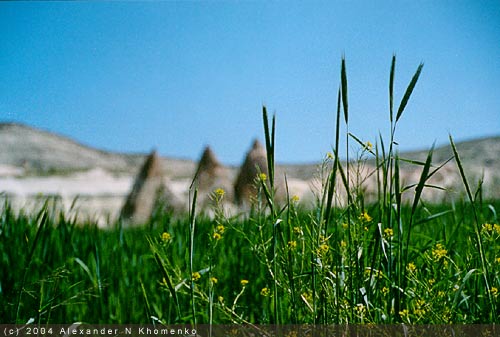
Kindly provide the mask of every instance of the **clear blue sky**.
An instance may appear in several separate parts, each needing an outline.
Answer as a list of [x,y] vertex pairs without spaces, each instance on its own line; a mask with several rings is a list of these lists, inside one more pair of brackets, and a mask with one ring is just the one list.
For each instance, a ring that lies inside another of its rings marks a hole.
[[197,159],[206,144],[210,144],[221,161],[239,165],[255,136],[263,140],[261,104],[277,115],[277,162],[318,162],[333,144],[335,111],[341,56],[345,53],[348,73],[350,113],[350,130],[362,139],[374,143],[379,132],[388,132],[388,81],[391,56],[397,54],[396,81],[396,104],[400,101],[406,86],[420,62],[425,63],[421,78],[399,126],[397,137],[401,150],[427,148],[434,142],[445,144],[449,132],[458,140],[500,134],[500,1],[405,1],[271,2],[94,2],[0,3],[0,121],[16,121],[69,136],[84,144],[115,151],[147,152],[155,147],[162,155]]

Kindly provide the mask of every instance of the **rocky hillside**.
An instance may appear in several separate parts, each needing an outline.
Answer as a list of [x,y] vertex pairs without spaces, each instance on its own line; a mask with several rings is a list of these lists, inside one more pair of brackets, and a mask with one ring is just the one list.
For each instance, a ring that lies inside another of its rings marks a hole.
[[[21,169],[28,175],[50,175],[65,174],[99,168],[116,173],[135,173],[144,161],[146,154],[125,154],[98,150],[78,143],[68,138],[20,124],[8,123],[0,123],[0,143],[2,147],[0,151],[0,164]],[[191,175],[195,168],[195,163],[188,160],[162,158],[166,175],[178,176]]]
[[[76,197],[81,213],[103,219],[108,215],[111,219],[117,215],[134,183],[134,179],[145,159],[147,154],[129,154],[101,151],[78,143],[66,137],[18,124],[0,124],[0,199],[7,198],[18,208],[29,209],[37,209],[46,196],[52,196],[61,201],[65,208],[70,209]],[[484,178],[483,192],[486,198],[500,198],[500,136],[457,143],[457,147],[471,184],[476,187],[479,179]],[[318,172],[319,162],[306,165],[277,165],[277,179],[282,178],[286,172],[290,194],[299,196],[304,203],[312,204],[314,197],[314,191],[318,189]],[[197,163],[193,161],[163,157],[159,158],[161,169],[168,182],[169,188],[177,198],[187,205],[187,191],[196,170]],[[426,200],[440,202],[463,196],[465,191],[455,163],[451,161],[432,177],[429,183],[446,188],[446,192],[438,189],[426,189],[424,195]],[[377,184],[375,176],[369,174],[375,170],[374,161],[369,159],[361,166],[354,165],[350,166],[368,178],[363,180],[363,188],[367,197],[375,197],[377,193]],[[401,163],[401,184],[410,186],[418,182],[420,171],[419,166]],[[433,164],[437,166],[452,157],[451,147],[447,145],[434,149]],[[222,167],[227,176],[223,178],[231,184],[235,182],[239,171],[238,167]],[[417,151],[399,154],[403,158],[424,161],[428,151]],[[403,196],[409,200],[413,199],[413,191],[411,187]],[[339,199],[344,194],[340,188]]]

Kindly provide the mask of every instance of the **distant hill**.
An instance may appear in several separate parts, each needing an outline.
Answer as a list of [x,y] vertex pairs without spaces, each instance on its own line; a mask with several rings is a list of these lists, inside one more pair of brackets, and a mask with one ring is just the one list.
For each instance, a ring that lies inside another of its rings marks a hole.
[[[118,173],[135,173],[143,162],[147,154],[127,154],[98,150],[78,143],[66,137],[20,124],[12,123],[0,123],[0,142],[2,146],[0,150],[0,165],[6,165],[23,168],[27,175],[41,175],[62,174],[99,168]],[[166,175],[183,175],[190,176],[195,168],[195,163],[187,160],[168,158],[162,158]]]
[[[134,154],[119,153],[99,150],[81,144],[69,138],[20,124],[12,123],[0,123],[0,165],[23,169],[24,175],[33,176],[39,176],[62,175],[99,168],[115,174],[135,175],[148,153]],[[490,191],[490,195],[494,197],[500,197],[500,136],[496,136],[456,143],[462,161],[471,180],[475,182],[481,177],[485,177],[486,188]],[[173,180],[189,179],[193,177],[196,167],[196,162],[189,160],[161,157],[162,164],[165,175]],[[285,170],[288,178],[306,181],[310,181],[317,172],[319,163],[295,165],[277,165],[278,175]],[[448,144],[434,149],[433,163],[437,165],[452,157],[452,150]],[[428,150],[407,152],[399,154],[403,158],[424,161]],[[457,181],[456,164],[450,163],[447,167],[449,175],[454,174]],[[238,168],[234,167],[227,167],[231,179],[235,178]],[[414,168],[403,164],[402,169],[407,171],[409,176],[414,175]],[[367,165],[373,165],[373,161],[368,160]]]

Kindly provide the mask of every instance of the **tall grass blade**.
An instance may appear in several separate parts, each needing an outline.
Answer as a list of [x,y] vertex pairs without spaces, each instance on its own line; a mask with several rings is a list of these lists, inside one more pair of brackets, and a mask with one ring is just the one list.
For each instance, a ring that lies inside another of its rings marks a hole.
[[338,94],[336,119],[335,146],[333,165],[329,180],[327,196],[327,200],[325,218],[325,231],[327,234],[330,221],[333,199],[336,182],[337,171],[338,159],[337,152],[338,154],[339,142],[340,119],[341,97],[341,93],[339,88]]
[[181,316],[180,304],[177,295],[176,291],[171,281],[163,261],[157,252],[154,253],[155,260],[159,267],[163,277],[164,278],[167,285],[169,291],[174,301],[176,307],[178,318],[182,317]]
[[343,57],[341,63],[341,87],[343,108],[344,112],[345,122],[348,123],[348,96],[346,68],[345,57]]
[[41,215],[41,219],[34,239],[27,257],[26,262],[24,269],[23,279],[22,280],[18,298],[16,305],[16,323],[18,323],[19,316],[22,296],[23,294],[27,276],[31,262],[42,232],[47,223],[48,219],[47,202],[46,202],[43,207],[39,214],[39,218]]
[[267,160],[269,176],[270,186],[271,184],[271,191],[274,187],[274,150],[275,128],[275,115],[273,115],[271,129],[269,128],[269,124],[267,110],[265,106],[263,106],[263,118],[265,138],[266,146]]
[[[434,149],[434,143],[433,145],[428,153],[427,158],[420,177],[419,182],[415,189],[415,194],[410,215],[410,219],[408,229],[406,244],[407,250],[409,243],[410,237],[413,221],[414,216],[416,213],[418,204],[421,198],[422,193],[426,182],[429,177],[429,173],[432,162],[432,158]],[[406,253],[408,255],[408,249]]]
[[389,86],[389,97],[390,105],[389,103],[390,109],[390,121],[392,124],[393,120],[393,100],[394,78],[396,61],[396,57],[397,56],[393,55],[391,65],[390,75]]
[[196,318],[195,297],[194,290],[195,286],[193,278],[194,268],[193,269],[194,246],[195,233],[196,221],[196,206],[198,190],[195,186],[192,203],[189,216],[190,220],[189,231],[190,236],[189,245],[189,257],[190,283],[191,310],[193,322],[196,326]]
[[396,118],[396,122],[399,120],[405,108],[414,89],[420,75],[423,67],[423,63],[421,63],[418,67],[413,77],[408,86],[399,106]]
[[[496,308],[495,299],[493,299],[489,282],[489,271],[487,266],[479,225],[479,219],[475,205],[475,201],[471,191],[471,189],[464,171],[462,163],[454,142],[451,135],[449,135],[449,139],[462,181],[466,189],[467,195],[471,204],[475,221],[475,231],[477,244],[481,262],[482,272],[485,284],[487,294],[490,304],[492,311],[492,313],[496,313]],[[493,314],[493,322],[498,322],[498,315]]]

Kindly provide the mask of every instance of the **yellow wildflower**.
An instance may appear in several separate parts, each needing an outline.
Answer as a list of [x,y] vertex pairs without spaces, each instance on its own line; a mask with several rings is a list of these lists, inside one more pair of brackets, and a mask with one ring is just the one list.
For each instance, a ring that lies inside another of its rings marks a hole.
[[293,195],[291,199],[292,202],[298,202],[300,200],[299,196],[295,195]]
[[355,311],[359,314],[363,314],[366,310],[366,306],[365,308],[364,304],[358,303],[354,309],[355,309]]
[[426,310],[422,308],[417,307],[417,308],[414,309],[414,314],[418,316],[422,316],[426,314]]
[[372,221],[372,217],[366,212],[368,211],[364,211],[360,216],[360,219],[366,222],[368,222]]
[[217,197],[222,198],[225,194],[225,190],[221,188],[217,188],[214,192]]
[[346,247],[347,245],[347,243],[343,240],[341,240],[340,245],[342,247]]
[[219,225],[216,227],[216,231],[220,233],[221,234],[223,234],[225,231],[225,227],[223,225]]
[[171,239],[171,235],[169,233],[165,232],[163,232],[161,237],[163,242],[169,241]]
[[320,252],[325,253],[327,253],[329,249],[329,248],[328,244],[321,244],[319,247]]
[[343,223],[342,225],[343,229],[347,229],[348,228],[348,224],[347,223]]
[[429,282],[429,286],[430,284],[431,286],[435,284],[435,279],[433,278],[428,281]]
[[222,238],[221,234],[217,232],[213,233],[213,238],[218,241],[219,240]]
[[201,278],[201,274],[198,272],[194,272],[192,275],[192,281],[196,282],[197,281]]
[[412,273],[416,271],[416,265],[412,262],[410,262],[407,266],[407,270]]
[[399,315],[403,318],[408,317],[409,315],[409,313],[408,309],[403,309],[405,310],[399,311]]
[[500,265],[500,257],[498,257],[495,259],[496,263],[499,263]]
[[498,295],[498,288],[494,287],[493,286],[490,290],[490,293],[495,297],[499,296]]
[[500,225],[496,224],[493,225],[493,229],[499,236],[500,234]]
[[386,239],[390,239],[392,238],[394,234],[393,229],[389,228],[385,228],[387,229],[384,229],[384,236]]
[[270,296],[270,292],[271,293],[269,288],[265,287],[263,288],[262,289],[260,293],[262,296],[266,297]]
[[218,296],[218,300],[221,304],[222,302],[223,304],[224,300],[223,296]]
[[267,175],[264,173],[260,173],[259,175],[259,179],[262,181],[266,181],[267,179]]
[[248,280],[244,279],[243,278],[240,282],[243,287],[244,287],[250,282]]
[[289,241],[288,243],[288,247],[293,250],[294,249],[297,247],[297,242],[295,241]]
[[365,149],[369,150],[370,151],[372,150],[373,146],[373,144],[369,141],[368,140],[365,144]]
[[432,253],[433,257],[436,261],[439,260],[447,255],[447,251],[444,246],[440,243],[437,243],[433,249],[432,248]]
[[303,233],[301,228],[297,226],[298,227],[294,227],[293,230],[293,232],[297,235],[302,235]]
[[384,286],[382,289],[382,292],[385,296],[389,291],[389,289],[388,288]]
[[327,159],[334,159],[334,157],[332,153],[331,152],[327,152]]
[[212,284],[217,284],[218,280],[216,277],[211,277],[210,280]]
[[493,230],[493,226],[491,224],[487,223],[486,223],[482,225],[482,232],[491,232]]
[[418,316],[422,316],[426,314],[425,305],[425,300],[421,299],[416,301],[416,306],[414,310],[414,314]]

